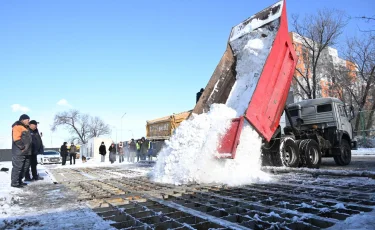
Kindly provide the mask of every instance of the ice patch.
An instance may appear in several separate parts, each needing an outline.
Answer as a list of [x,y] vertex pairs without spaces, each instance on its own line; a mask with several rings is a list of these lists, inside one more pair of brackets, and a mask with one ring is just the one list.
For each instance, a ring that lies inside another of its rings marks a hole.
[[298,206],[301,206],[303,208],[312,208],[314,207],[310,205],[303,202],[304,203],[302,203]]
[[340,209],[346,209],[345,205],[342,203],[337,203],[336,205],[332,206],[333,208]]

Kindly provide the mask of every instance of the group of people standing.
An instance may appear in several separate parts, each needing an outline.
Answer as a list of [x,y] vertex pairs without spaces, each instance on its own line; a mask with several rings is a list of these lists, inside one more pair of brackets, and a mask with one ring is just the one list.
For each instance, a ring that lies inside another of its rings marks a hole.
[[[43,153],[44,149],[43,143],[37,127],[38,123],[37,121],[33,120],[30,121],[30,117],[24,113],[12,126],[12,164],[11,183],[11,187],[22,188],[28,184],[21,180],[27,181],[44,180],[37,172],[37,155]],[[30,173],[30,166],[31,168],[31,176]]]
[[[147,155],[151,161],[152,159],[152,143],[148,140],[143,137],[137,141],[133,139],[126,142],[121,142],[118,144],[112,143],[108,149],[109,155],[109,161],[113,164],[117,159],[116,155],[119,154],[119,162],[121,163],[127,160],[127,162],[134,163],[137,156],[137,162],[141,160],[146,160]],[[107,153],[107,149],[104,142],[102,142],[99,148],[99,153],[101,156],[101,162],[105,162],[105,157]]]
[[62,158],[62,165],[65,165],[66,163],[67,157],[70,156],[70,165],[74,164],[75,165],[76,156],[77,148],[72,141],[70,148],[68,150],[67,142],[64,142],[62,146],[60,148],[60,154]]

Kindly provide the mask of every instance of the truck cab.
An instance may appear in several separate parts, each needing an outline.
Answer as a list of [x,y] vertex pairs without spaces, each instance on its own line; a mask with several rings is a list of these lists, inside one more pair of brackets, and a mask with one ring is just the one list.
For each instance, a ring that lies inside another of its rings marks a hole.
[[[319,145],[322,157],[333,157],[337,165],[346,165],[350,163],[351,159],[351,150],[356,149],[357,147],[357,143],[354,137],[354,134],[352,126],[350,122],[353,118],[352,113],[348,113],[345,104],[337,98],[321,98],[317,99],[310,99],[291,104],[286,106],[297,134],[295,139],[313,139],[317,141]],[[284,131],[287,135],[292,133],[291,122],[287,120]]]

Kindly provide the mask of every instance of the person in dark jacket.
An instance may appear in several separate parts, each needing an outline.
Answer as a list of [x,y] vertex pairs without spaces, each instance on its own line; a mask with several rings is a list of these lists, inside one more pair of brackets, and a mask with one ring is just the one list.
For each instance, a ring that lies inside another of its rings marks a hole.
[[104,143],[105,142],[102,142],[100,147],[99,148],[99,154],[102,155],[101,158],[101,162],[105,162],[105,156],[107,152],[106,151],[106,147]]
[[129,153],[128,162],[134,163],[134,160],[136,159],[134,159],[136,155],[136,143],[134,139],[131,139],[130,143],[129,144]]
[[64,142],[60,149],[60,154],[62,158],[62,165],[65,165],[66,163],[67,158],[68,154],[67,142]]
[[30,132],[28,128],[30,117],[25,114],[20,116],[19,120],[15,122],[12,126],[12,162],[11,185],[13,187],[21,188],[28,184],[21,182],[25,175],[25,170],[29,168],[31,151],[32,139]]
[[73,162],[75,166],[76,154],[77,149],[73,142],[72,141],[69,151],[70,161],[70,165],[72,165],[72,160],[73,158]]
[[148,155],[148,151],[150,148],[150,144],[149,140],[148,140],[143,137],[141,139],[141,150],[140,148],[141,154],[141,158],[142,160],[146,160],[146,156]]
[[37,127],[38,122],[34,120],[31,120],[29,124],[30,132],[32,139],[32,145],[31,149],[30,164],[32,177],[31,179],[30,173],[30,169],[28,168],[26,169],[25,176],[25,181],[42,180],[43,180],[43,177],[39,176],[37,172],[37,163],[38,165],[37,159],[37,155],[39,154],[43,154],[44,150],[42,140]]
[[202,87],[201,89],[196,95],[196,102],[197,104],[199,100],[204,91],[204,90]]
[[136,142],[136,149],[137,159],[137,163],[141,158],[141,141],[139,138]]
[[109,148],[109,159],[112,164],[116,161],[116,147],[114,143],[113,142]]
[[124,149],[123,142],[119,142],[117,145],[117,152],[119,156],[119,163],[125,162],[124,161]]

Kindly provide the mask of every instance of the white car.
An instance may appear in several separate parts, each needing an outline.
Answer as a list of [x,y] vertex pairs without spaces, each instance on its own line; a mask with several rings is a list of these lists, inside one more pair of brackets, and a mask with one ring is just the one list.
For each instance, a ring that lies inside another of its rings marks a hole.
[[49,164],[62,163],[62,157],[61,157],[59,152],[51,150],[47,150],[42,154],[37,155],[37,157],[38,163],[43,164]]

